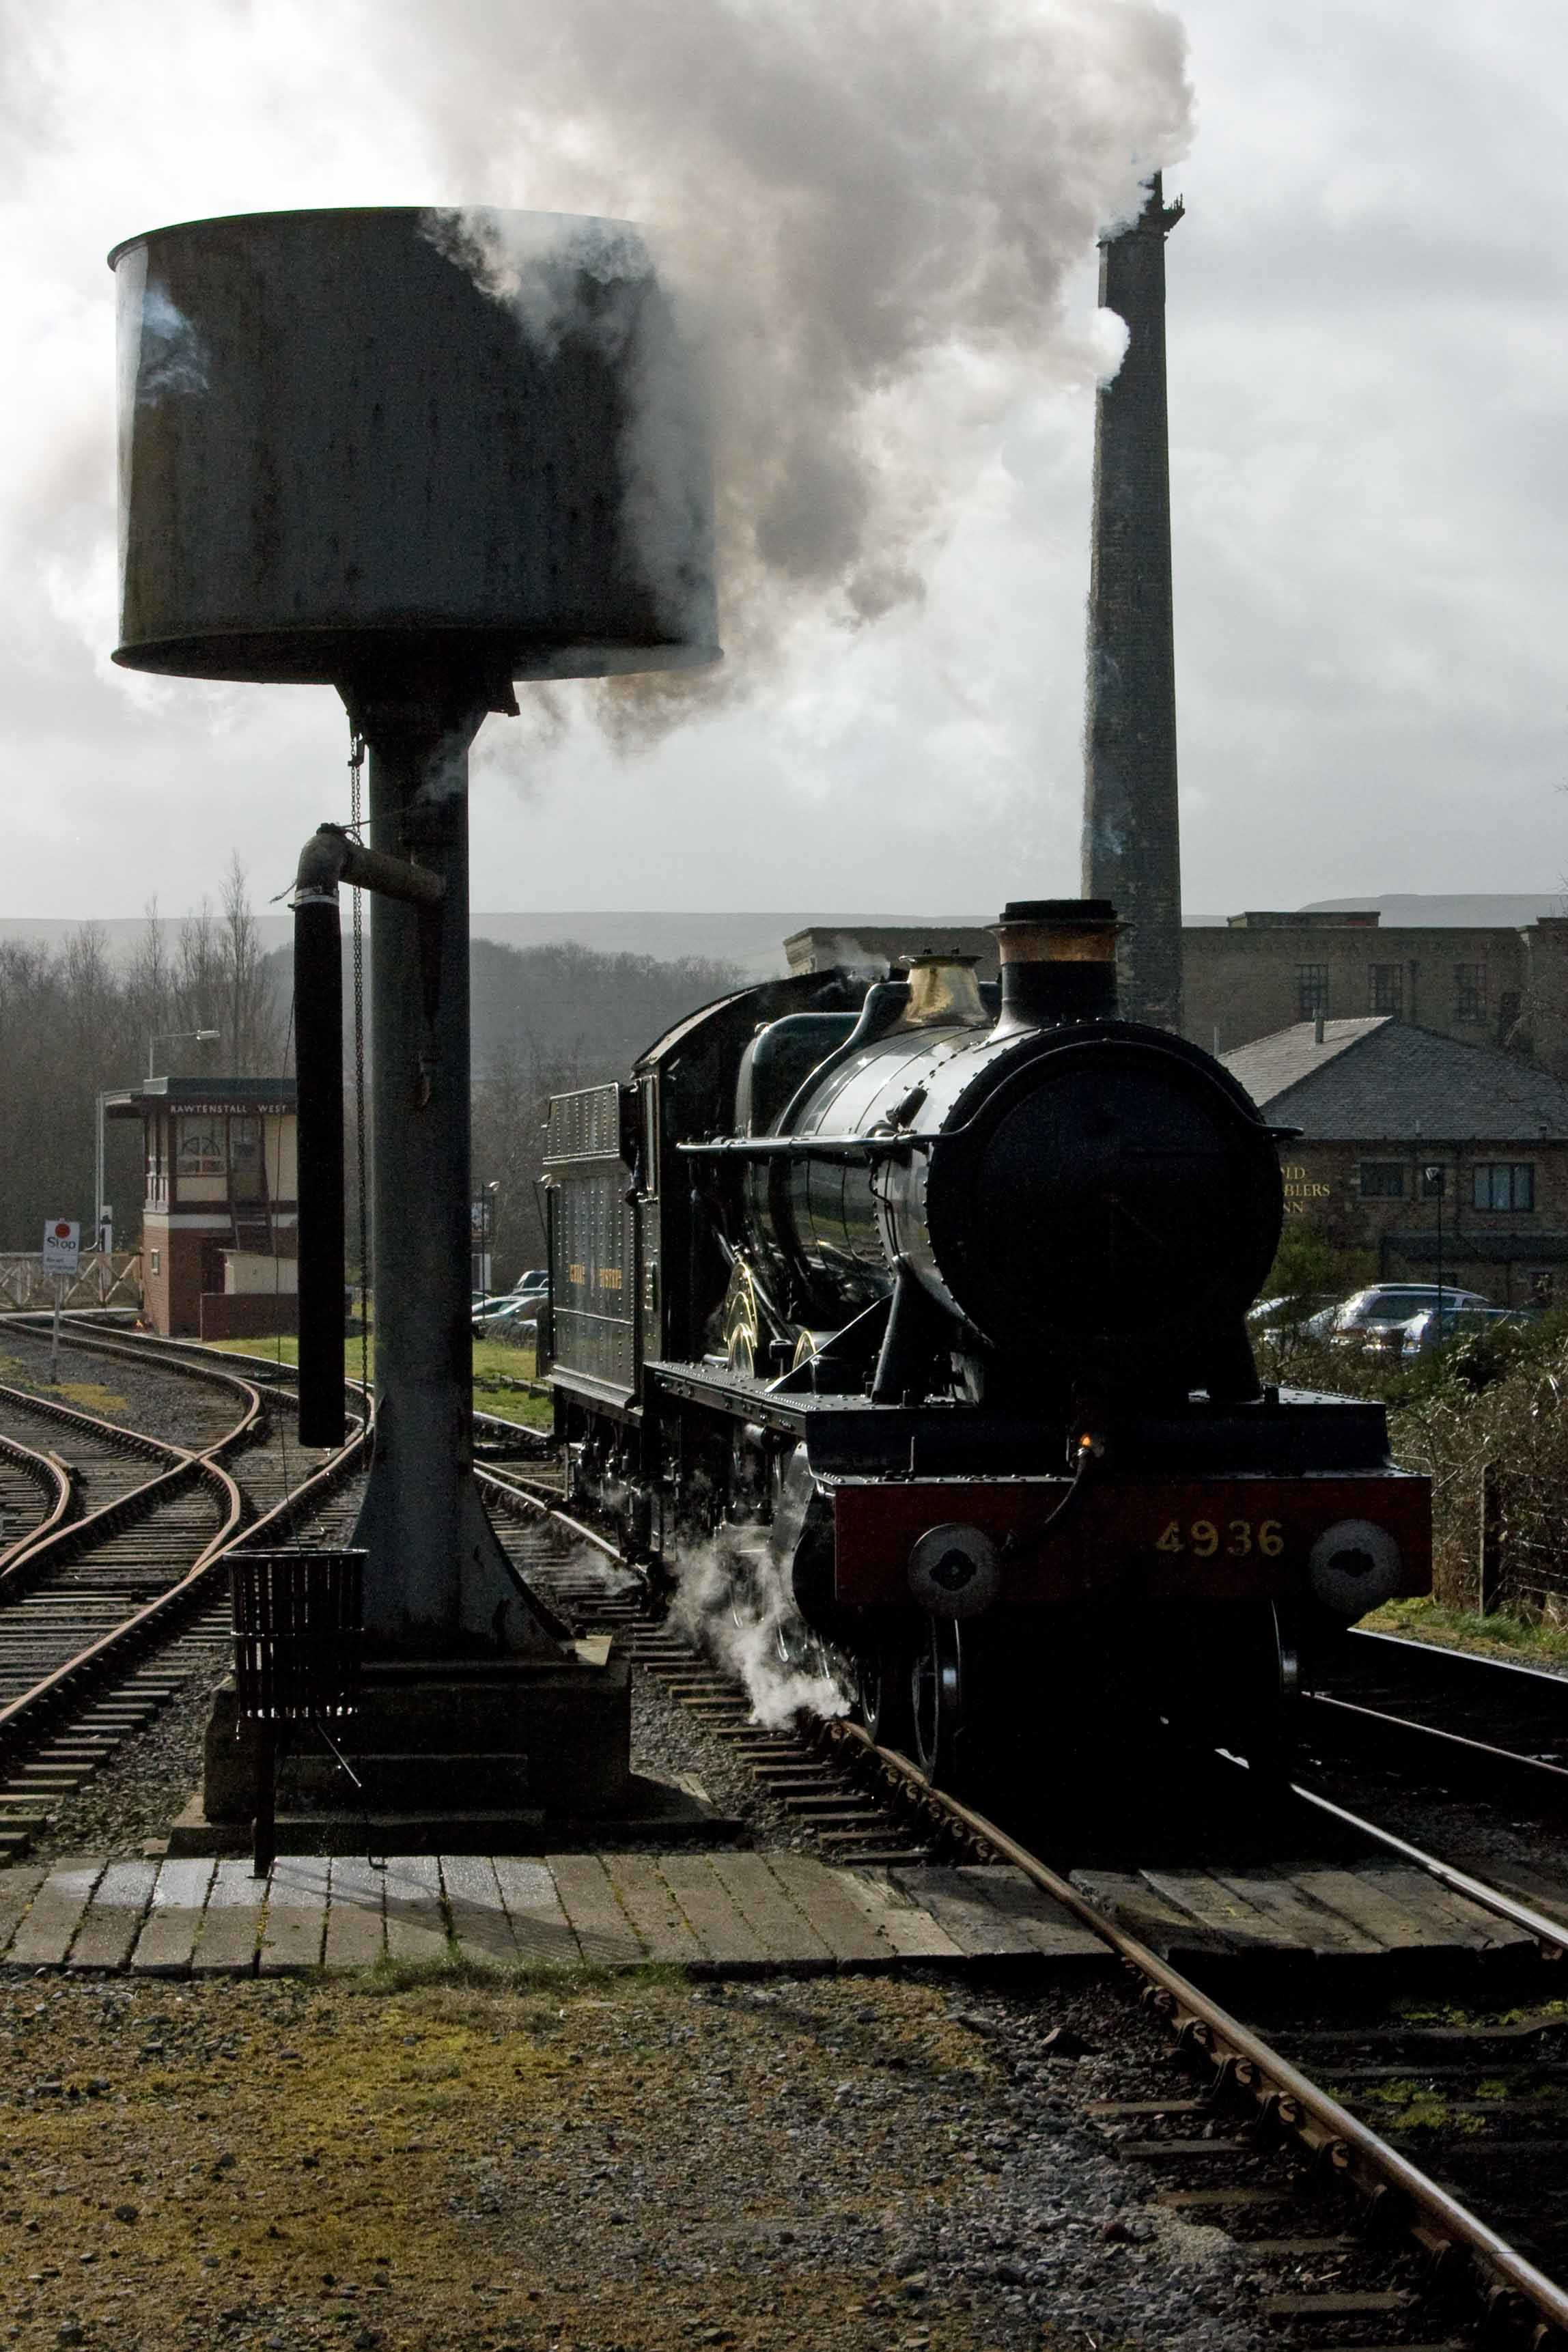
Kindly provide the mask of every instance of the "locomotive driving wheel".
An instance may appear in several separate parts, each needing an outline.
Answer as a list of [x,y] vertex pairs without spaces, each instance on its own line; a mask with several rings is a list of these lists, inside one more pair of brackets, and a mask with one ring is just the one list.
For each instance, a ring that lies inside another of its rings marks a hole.
[[910,1724],[915,1759],[935,1788],[955,1788],[963,1765],[965,1737],[964,1710],[964,1643],[962,1626],[954,1618],[932,1615],[923,1642],[918,1639],[909,1677]]
[[854,1664],[856,1713],[863,1727],[879,1746],[906,1749],[911,1739],[911,1706],[910,1662],[907,1646],[892,1636],[883,1636],[869,1648],[857,1652]]

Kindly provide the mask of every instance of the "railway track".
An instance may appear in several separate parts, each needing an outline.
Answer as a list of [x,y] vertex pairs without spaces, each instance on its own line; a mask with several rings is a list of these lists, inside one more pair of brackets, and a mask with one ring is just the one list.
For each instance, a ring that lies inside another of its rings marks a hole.
[[[269,1412],[266,1391],[287,1391],[287,1368],[246,1360],[241,1370],[73,1318],[65,1343],[100,1360],[158,1363],[223,1397],[222,1423],[204,1445],[187,1448],[19,1389],[0,1388],[0,1422],[17,1475],[27,1477],[42,1507],[0,1555],[0,1864],[21,1856],[63,1802],[191,1680],[226,1658],[230,1622],[222,1564],[242,1541],[292,1530],[339,1533],[343,1510],[335,1495],[354,1475],[369,1425],[362,1409],[349,1446],[331,1456],[300,1449],[285,1416]],[[19,1423],[56,1439],[52,1456],[16,1433]],[[29,1470],[16,1453],[33,1453],[40,1467]]]
[[1322,1687],[1305,1696],[1307,1744],[1408,1775],[1423,1783],[1453,1780],[1495,1798],[1561,1817],[1568,1816],[1568,1677],[1392,1635],[1356,1630],[1347,1637],[1343,1655]]
[[[584,1630],[616,1633],[650,1675],[727,1744],[828,1854],[864,1864],[977,1859],[1011,1864],[1091,1928],[1127,1965],[1127,1982],[1164,2023],[1179,2072],[1130,2074],[1124,2097],[1092,2102],[1083,2117],[1148,2178],[1153,2200],[1186,2221],[1221,2221],[1255,2263],[1258,2310],[1300,2346],[1419,2348],[1489,2343],[1568,2344],[1568,2298],[1551,2275],[1568,2273],[1568,2020],[1557,2003],[1511,2018],[1367,2018],[1325,2024],[1319,2015],[1279,2012],[1263,2032],[1225,2011],[1197,1984],[1098,1911],[1076,1887],[1000,1826],[930,1787],[913,1766],[846,1721],[759,1727],[733,1678],[660,1621],[645,1584],[601,1532],[567,1511],[538,1440],[484,1417],[479,1475],[504,1543],[522,1572]],[[72,1696],[68,1720],[30,1717],[31,1780],[19,1793],[37,1814],[225,1644],[223,1599],[204,1580],[240,1533],[230,1517],[220,1530],[192,1524],[184,1534],[184,1575],[170,1544],[161,1592],[21,1696],[35,1709],[46,1685]],[[258,1410],[242,1456],[243,1479],[205,1457],[239,1444],[237,1431],[184,1463],[181,1489],[218,1508],[203,1464],[252,1500],[248,1535],[288,1522],[331,1540],[346,1532],[355,1446],[309,1470],[283,1431],[262,1433]],[[51,1532],[13,1536],[16,1566],[70,1552],[121,1513],[90,1514],[83,1490]],[[96,1689],[79,1686],[96,1652],[127,1652],[126,1633],[150,1612],[161,1622],[156,1653],[130,1651]],[[18,1776],[16,1699],[0,1704],[0,1807]],[[1554,1923],[1463,1873],[1463,1882],[1547,1944]],[[182,1465],[146,1478],[147,1458],[100,1474],[124,1482],[131,1503],[175,1476]],[[287,1368],[246,1365],[228,1378],[254,1393],[288,1389]],[[97,1590],[124,1591],[126,1563],[104,1559]],[[13,1465],[41,1504],[49,1480],[19,1462]],[[80,1337],[82,1343],[143,1352],[146,1342]]]
[[[916,1767],[847,1720],[761,1729],[734,1678],[660,1622],[650,1594],[604,1534],[567,1510],[547,1458],[493,1460],[479,1475],[513,1558],[583,1631],[615,1631],[650,1674],[722,1738],[838,1861],[1009,1863],[1100,1937],[1126,1964],[1126,1981],[1164,2024],[1176,2069],[1131,2074],[1124,2097],[1092,2102],[1083,2117],[1148,2178],[1153,2200],[1187,2222],[1221,2222],[1256,2266],[1257,2309],[1298,2345],[1428,2352],[1481,2344],[1568,2345],[1568,2009],[1554,2000],[1521,2016],[1370,2015],[1326,2024],[1320,2014],[1279,2011],[1264,2032],[1232,2014],[1188,1976],[1098,1910],[1072,1882],[994,1822],[930,1786]],[[1300,1797],[1476,1897],[1555,1955],[1568,1939],[1568,1926],[1302,1790]],[[492,1421],[482,1432],[498,1457],[531,1445]]]

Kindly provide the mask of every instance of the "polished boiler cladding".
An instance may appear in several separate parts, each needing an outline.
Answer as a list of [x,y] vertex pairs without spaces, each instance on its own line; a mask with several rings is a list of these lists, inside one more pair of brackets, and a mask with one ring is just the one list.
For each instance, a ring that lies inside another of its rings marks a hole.
[[932,1774],[973,1780],[1022,1740],[1062,1761],[1110,1712],[1121,1755],[1158,1723],[1283,1768],[1301,1674],[1371,1607],[1430,1587],[1429,1488],[1392,1465],[1382,1406],[1262,1388],[1246,1326],[1282,1229],[1279,1138],[1215,1059],[1171,1034],[1116,1017],[1114,911],[1089,900],[1010,904],[999,923],[1000,989],[978,987],[972,965],[935,950],[888,981],[802,974],[721,999],[649,1047],[631,1082],[555,1098],[547,1141],[552,1301],[542,1345],[578,1496],[612,1517],[635,1549],[672,1563],[694,1535],[731,1558],[734,1609],[772,1627],[784,1656],[840,1678],[878,1737],[908,1742]]
[[993,1023],[982,1005],[967,1023],[914,1018],[895,989],[873,1015],[805,1086],[783,1121],[786,1132],[824,1148],[838,1138],[889,1138],[889,1148],[857,1166],[810,1154],[752,1167],[748,1186],[752,1222],[768,1273],[809,1324],[830,1321],[838,1305],[879,1297],[907,1265],[933,1303],[979,1343],[994,1370],[1034,1388],[1053,1374],[1121,1379],[1144,1389],[1251,1382],[1237,1344],[1238,1328],[1275,1255],[1283,1213],[1275,1146],[1249,1100],[1213,1059],[1163,1033],[1106,1019],[1050,1028]]
[[247,215],[172,226],[124,242],[112,253],[119,299],[121,625],[117,660],[132,667],[224,678],[341,682],[374,656],[473,661],[501,681],[687,666],[715,656],[709,484],[700,408],[671,314],[637,231],[622,223],[541,214],[391,208]]

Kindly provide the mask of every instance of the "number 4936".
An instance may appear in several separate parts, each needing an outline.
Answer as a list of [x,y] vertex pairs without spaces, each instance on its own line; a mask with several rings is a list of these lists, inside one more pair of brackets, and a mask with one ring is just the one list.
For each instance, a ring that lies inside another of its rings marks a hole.
[[1163,1552],[1179,1554],[1190,1550],[1196,1558],[1207,1559],[1223,1551],[1229,1558],[1247,1558],[1254,1552],[1269,1559],[1279,1557],[1285,1546],[1282,1524],[1269,1518],[1258,1523],[1238,1518],[1221,1522],[1200,1518],[1184,1527],[1175,1518],[1171,1518],[1156,1539],[1155,1548]]

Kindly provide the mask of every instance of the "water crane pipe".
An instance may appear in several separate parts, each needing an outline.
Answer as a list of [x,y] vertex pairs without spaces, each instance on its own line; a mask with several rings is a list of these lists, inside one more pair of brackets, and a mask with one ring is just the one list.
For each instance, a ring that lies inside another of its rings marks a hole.
[[342,956],[338,891],[342,882],[419,907],[437,907],[447,893],[445,878],[418,866],[364,848],[340,827],[324,824],[306,843],[299,861],[293,901],[299,1228],[299,1439],[304,1445],[339,1447],[346,1441],[342,1347],[345,1276]]

